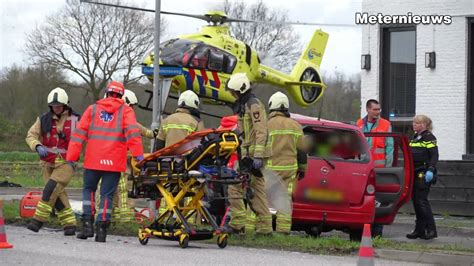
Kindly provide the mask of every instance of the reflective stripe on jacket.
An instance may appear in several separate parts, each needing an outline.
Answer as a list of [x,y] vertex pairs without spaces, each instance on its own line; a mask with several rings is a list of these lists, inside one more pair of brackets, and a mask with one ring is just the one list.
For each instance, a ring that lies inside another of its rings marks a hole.
[[[371,137],[372,142],[371,143],[371,152],[374,162],[376,168],[381,168],[386,166],[386,138],[382,137]],[[370,130],[367,126],[367,117],[357,120],[357,126],[362,129],[363,132],[391,132],[391,124],[388,120],[381,118],[377,119],[377,121],[374,126]]]
[[[48,152],[48,156],[40,160],[49,163],[64,162],[66,158],[66,154],[72,130],[75,128],[78,121],[78,116],[71,114],[67,110],[58,117],[56,115],[52,115],[51,128],[49,132],[42,132],[41,118],[38,118],[28,131],[26,140],[31,149],[36,152],[36,145],[43,145]],[[58,131],[63,133],[59,136]],[[46,113],[42,115],[42,117],[46,115]]]
[[272,156],[267,161],[267,168],[278,171],[297,170],[299,167],[301,171],[305,171],[306,165],[298,165],[297,156],[298,150],[303,150],[303,131],[301,125],[291,118],[286,116],[284,113],[275,111],[270,113],[270,116],[268,122],[269,139],[268,143],[272,152]]
[[127,147],[131,152],[132,156],[138,156],[143,154],[143,148],[139,130],[133,109],[124,104],[123,100],[109,97],[101,100],[87,108],[72,135],[67,155],[67,160],[77,161],[81,151],[83,143],[87,142],[84,160],[84,168],[89,169],[116,172],[124,172],[126,169]]
[[198,118],[194,116],[187,110],[183,108],[177,108],[176,112],[170,115],[163,120],[160,126],[159,132],[156,138],[165,142],[166,147],[174,144],[182,140],[192,133],[204,129],[204,123]]
[[239,128],[243,133],[243,142],[241,145],[241,151],[242,157],[250,156],[252,158],[268,158],[271,154],[269,147],[267,147],[268,132],[267,123],[267,116],[265,108],[261,101],[254,97],[250,97],[245,104],[245,110],[243,114],[239,114],[238,121]]

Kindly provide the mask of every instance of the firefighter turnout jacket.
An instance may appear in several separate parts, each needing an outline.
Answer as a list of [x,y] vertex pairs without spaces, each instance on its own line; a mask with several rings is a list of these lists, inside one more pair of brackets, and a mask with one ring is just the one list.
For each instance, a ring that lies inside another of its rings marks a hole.
[[268,142],[272,149],[272,155],[267,162],[267,168],[273,170],[278,171],[299,170],[305,173],[306,169],[306,156],[297,156],[299,151],[301,154],[305,149],[303,139],[303,131],[301,125],[290,117],[285,113],[279,111],[275,111],[270,113],[268,122],[269,140]]
[[66,110],[59,116],[51,112],[47,112],[38,117],[35,122],[30,128],[27,134],[26,141],[31,150],[34,151],[38,145],[43,145],[49,153],[46,157],[41,159],[43,163],[49,165],[60,162],[65,163],[66,159],[66,154],[72,131],[75,129],[79,119],[79,115],[70,110]]
[[204,129],[204,124],[202,120],[198,117],[192,114],[188,109],[184,108],[177,108],[176,112],[170,115],[163,120],[156,138],[160,140],[165,142],[165,146],[167,147],[176,143],[182,140],[192,133]]
[[243,141],[241,145],[241,150],[242,158],[248,156],[252,158],[267,158],[272,154],[268,146],[267,148],[268,135],[267,120],[267,116],[264,104],[258,99],[251,92],[247,92],[242,98],[238,100],[238,127],[243,133]]

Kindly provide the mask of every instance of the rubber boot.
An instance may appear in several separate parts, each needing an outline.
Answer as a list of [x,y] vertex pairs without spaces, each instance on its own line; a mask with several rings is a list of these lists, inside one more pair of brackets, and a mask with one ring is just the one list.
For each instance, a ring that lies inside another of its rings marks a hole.
[[76,237],[79,239],[86,239],[89,237],[93,237],[94,235],[93,219],[89,219],[83,221],[83,225],[82,229],[80,233],[78,233]]
[[98,222],[96,228],[96,232],[95,241],[98,242],[106,242],[107,230],[107,223],[105,222]]
[[43,222],[40,221],[33,218],[33,220],[32,218],[28,224],[27,223],[27,228],[32,231],[35,232],[39,232],[39,231],[43,225]]

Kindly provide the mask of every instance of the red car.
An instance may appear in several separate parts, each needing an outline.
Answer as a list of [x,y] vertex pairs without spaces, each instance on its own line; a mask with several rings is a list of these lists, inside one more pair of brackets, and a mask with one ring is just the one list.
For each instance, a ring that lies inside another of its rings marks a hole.
[[[305,138],[311,143],[311,150],[308,155],[308,168],[304,178],[297,182],[293,195],[293,230],[302,230],[313,236],[335,229],[349,233],[351,240],[360,240],[364,224],[391,224],[400,207],[410,200],[412,191],[413,173],[413,166],[408,137],[401,134],[393,133],[369,133],[365,135],[357,126],[293,114],[292,117],[304,127]],[[386,168],[374,168],[374,164],[366,138],[375,137],[384,137],[393,143],[393,149],[386,158],[391,158]]]

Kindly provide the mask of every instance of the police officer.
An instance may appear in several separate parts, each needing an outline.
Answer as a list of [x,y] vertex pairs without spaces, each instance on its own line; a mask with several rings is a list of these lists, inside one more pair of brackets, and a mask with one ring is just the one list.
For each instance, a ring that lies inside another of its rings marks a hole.
[[178,107],[175,113],[170,115],[163,120],[160,126],[158,134],[156,136],[155,151],[174,144],[182,140],[192,133],[204,129],[204,124],[200,117],[199,107],[200,103],[198,96],[192,90],[187,90],[180,95],[178,99]]
[[143,148],[139,130],[133,109],[126,105],[121,98],[124,94],[124,85],[113,80],[106,88],[107,97],[98,101],[87,108],[72,135],[67,155],[67,162],[73,162],[78,161],[84,142],[87,142],[85,153],[84,162],[83,215],[83,229],[76,237],[80,239],[86,239],[94,236],[93,221],[96,214],[94,200],[98,184],[101,179],[100,199],[99,210],[97,214],[97,228],[95,242],[106,242],[106,231],[111,219],[113,197],[122,172],[126,171],[127,149],[138,161],[143,160]]
[[31,149],[39,154],[43,171],[43,178],[45,182],[45,186],[43,190],[42,199],[38,202],[34,217],[27,226],[27,228],[37,233],[43,225],[43,223],[48,221],[53,208],[57,211],[57,215],[61,224],[64,228],[64,235],[74,235],[76,230],[76,220],[68,199],[65,188],[72,178],[74,171],[73,167],[66,162],[66,153],[71,136],[71,132],[75,127],[80,117],[68,106],[69,102],[67,93],[61,88],[54,88],[48,95],[47,100],[50,110],[38,117],[27,133],[26,141]]
[[280,180],[272,180],[289,193],[286,195],[275,195],[281,197],[278,206],[274,206],[277,212],[276,229],[277,233],[290,234],[292,216],[292,194],[296,176],[302,179],[306,170],[306,161],[307,161],[303,139],[303,131],[301,125],[290,117],[289,108],[289,101],[287,96],[281,92],[277,92],[271,96],[268,103],[269,109],[269,118],[268,122],[269,138],[269,143],[272,149],[272,154],[267,163],[267,168],[276,172]]
[[415,133],[410,142],[415,170],[415,179],[412,199],[416,217],[416,222],[414,231],[405,237],[412,239],[419,238],[429,240],[437,237],[437,232],[436,227],[428,197],[431,185],[436,182],[436,165],[438,161],[438,148],[436,138],[432,133],[432,122],[430,118],[425,115],[416,115],[413,120],[413,129]]
[[[265,181],[261,172],[264,168],[265,160],[271,153],[267,146],[268,131],[267,130],[267,115],[264,106],[260,100],[255,97],[251,90],[250,81],[245,73],[237,73],[232,75],[226,84],[226,88],[236,100],[234,108],[234,112],[238,114],[238,124],[243,136],[243,141],[241,145],[241,162],[240,169],[247,168],[252,168],[250,187],[254,190],[254,197],[250,199],[250,207],[257,214],[257,219],[255,229],[257,234],[271,234],[272,230],[272,218],[269,211],[265,188]],[[241,186],[229,186],[228,190],[231,216],[231,220],[229,224],[231,232],[238,233],[244,232],[246,219],[246,211],[244,205],[243,200],[235,198],[242,198],[243,192]]]

